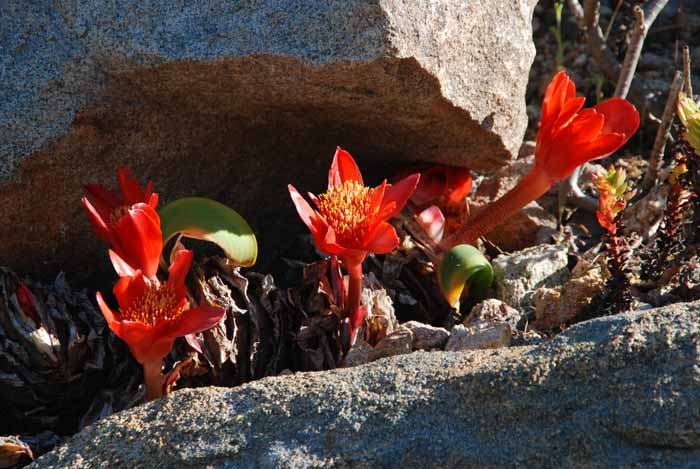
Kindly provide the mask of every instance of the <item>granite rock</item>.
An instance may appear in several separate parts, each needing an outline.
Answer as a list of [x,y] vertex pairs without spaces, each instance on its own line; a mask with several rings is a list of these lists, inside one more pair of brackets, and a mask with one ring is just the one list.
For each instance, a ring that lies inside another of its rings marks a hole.
[[372,361],[381,358],[409,353],[412,351],[413,335],[412,331],[404,327],[400,327],[383,338],[376,344],[370,356]]
[[381,360],[365,366],[320,373],[302,373],[265,379],[233,389],[206,388],[178,391],[168,397],[98,421],[35,463],[36,468],[143,467],[488,467],[695,467],[700,453],[700,302],[597,319],[577,324],[543,345],[468,352],[419,352]]
[[451,334],[445,347],[445,351],[459,351],[489,349],[495,349],[509,346],[512,335],[512,331],[509,323],[489,323],[481,321],[477,321],[470,328],[463,325],[457,325],[452,329]]
[[552,245],[544,244],[535,246],[510,254],[504,254],[497,257],[492,261],[494,273],[494,285],[497,299],[502,301],[524,313],[533,305],[533,294],[539,287],[553,287],[561,284],[567,280],[569,274],[567,253],[569,249],[564,245]]
[[465,327],[478,322],[499,323],[508,323],[512,329],[516,328],[521,318],[521,313],[516,309],[497,299],[486,299],[473,307],[467,316],[462,320]]
[[400,164],[419,159],[468,166],[475,170],[494,170],[516,155],[527,124],[524,95],[529,71],[535,52],[531,36],[531,21],[535,0],[446,0],[310,0],[302,2],[204,0],[192,3],[128,0],[81,2],[62,0],[9,0],[0,2],[0,79],[0,240],[0,260],[18,270],[51,278],[59,269],[86,278],[86,261],[107,258],[91,231],[79,202],[83,183],[114,181],[115,167],[127,164],[140,179],[152,178],[163,203],[191,194],[211,197],[237,208],[258,232],[262,256],[273,257],[291,239],[289,235],[303,230],[285,190],[289,182],[304,190],[321,191],[335,146],[340,145],[357,157],[369,181],[378,182]]
[[441,349],[445,344],[449,337],[450,333],[445,328],[433,326],[415,321],[409,321],[401,325],[405,328],[409,329],[413,334],[413,339],[412,350],[422,350]]

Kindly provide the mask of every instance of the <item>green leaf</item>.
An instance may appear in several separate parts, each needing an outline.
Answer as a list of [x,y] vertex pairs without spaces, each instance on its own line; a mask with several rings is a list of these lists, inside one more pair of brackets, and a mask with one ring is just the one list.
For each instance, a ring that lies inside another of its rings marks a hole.
[[461,297],[466,287],[468,293],[478,297],[483,295],[492,283],[494,275],[491,265],[479,250],[472,246],[464,244],[456,246],[448,251],[444,256],[438,270],[438,275],[441,289],[449,304],[455,309],[459,309]]
[[224,252],[228,259],[242,266],[251,266],[256,262],[258,248],[256,238],[249,224],[237,212],[222,204],[211,199],[196,197],[179,199],[165,206],[159,210],[164,241],[164,245],[174,236],[178,234],[188,237],[212,242],[218,245]]

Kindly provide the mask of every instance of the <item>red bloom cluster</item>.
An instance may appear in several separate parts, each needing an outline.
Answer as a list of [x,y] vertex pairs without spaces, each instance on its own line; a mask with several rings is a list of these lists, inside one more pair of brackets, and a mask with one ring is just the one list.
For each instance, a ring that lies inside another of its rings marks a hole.
[[551,181],[565,179],[579,166],[589,161],[600,159],[610,155],[624,145],[639,127],[639,115],[633,105],[623,98],[611,98],[593,107],[581,110],[585,102],[585,97],[576,97],[575,85],[565,72],[560,71],[548,86],[543,100],[541,114],[541,124],[537,138],[535,155],[537,167],[548,175]]
[[387,221],[401,210],[415,189],[420,176],[415,173],[393,185],[385,181],[374,189],[364,186],[363,178],[357,165],[349,153],[338,147],[329,172],[327,191],[319,196],[309,193],[309,198],[315,203],[317,210],[313,209],[292,184],[288,188],[293,202],[302,220],[312,233],[317,247],[322,252],[340,257],[346,266],[360,264],[369,252],[383,254],[391,251],[398,245],[398,238],[395,230]]
[[168,282],[162,283],[156,275],[163,245],[159,217],[155,209],[159,196],[152,192],[152,181],[148,183],[144,192],[125,168],[120,168],[117,173],[122,194],[115,194],[99,184],[86,185],[84,188],[92,202],[85,197],[82,202],[98,237],[111,243],[110,256],[113,266],[121,278],[112,290],[121,308],[118,312],[111,309],[104,300],[101,293],[97,292],[97,302],[111,330],[128,344],[133,355],[144,367],[148,397],[153,398],[162,395],[162,379],[161,374],[162,360],[170,351],[176,338],[206,330],[217,324],[226,312],[222,309],[205,306],[191,308],[186,296],[185,279],[192,261],[192,251],[180,250],[170,268]]
[[[348,325],[350,342],[354,341],[355,334],[367,314],[360,304],[362,284],[362,263],[368,253],[386,254],[398,246],[398,237],[394,228],[387,221],[401,210],[417,186],[420,176],[413,174],[393,185],[385,181],[375,188],[365,187],[359,168],[349,153],[338,147],[329,171],[327,191],[319,196],[309,193],[309,197],[316,206],[316,211],[292,185],[288,186],[289,193],[300,217],[310,230],[317,248],[322,252],[340,257],[349,275],[349,287],[346,306],[347,314],[345,320]],[[351,344],[343,344],[346,349]]]
[[536,144],[534,167],[513,189],[484,209],[457,232],[442,242],[442,247],[446,250],[458,244],[471,244],[530,202],[542,196],[554,182],[567,178],[577,167],[587,162],[608,156],[624,145],[636,131],[639,125],[639,115],[634,106],[624,99],[611,98],[591,108],[581,110],[586,98],[576,96],[575,84],[563,70],[557,74],[548,86],[542,103],[541,122]]

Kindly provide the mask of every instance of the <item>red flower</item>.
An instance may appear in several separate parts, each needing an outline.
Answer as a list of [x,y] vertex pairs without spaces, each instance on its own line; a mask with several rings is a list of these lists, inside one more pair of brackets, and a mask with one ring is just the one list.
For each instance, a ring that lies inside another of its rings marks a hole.
[[546,91],[542,107],[541,125],[538,135],[535,153],[535,165],[530,171],[514,188],[480,212],[458,231],[442,241],[441,248],[446,251],[458,244],[471,244],[497,226],[530,202],[537,199],[547,192],[553,182],[566,178],[579,166],[586,162],[608,156],[626,143],[639,126],[639,116],[635,108],[624,99],[612,98],[594,107],[580,111],[586,98],[576,97],[574,84],[563,70],[555,76]]
[[449,166],[437,164],[438,165],[410,168],[406,171],[400,171],[400,175],[407,174],[411,172],[420,172],[420,178],[419,184],[411,197],[411,201],[419,207],[423,207],[432,204],[444,204],[448,205],[461,203],[468,196],[472,189],[472,177],[469,169]]
[[541,113],[541,123],[537,139],[535,155],[537,169],[546,173],[552,182],[566,178],[579,166],[589,161],[606,157],[624,145],[639,127],[639,115],[633,105],[621,98],[611,98],[598,105],[581,111],[585,101],[585,97],[576,97],[575,85],[565,72],[561,70],[548,86],[543,101]]
[[141,270],[146,277],[154,278],[158,268],[159,257],[162,249],[162,234],[160,228],[160,220],[155,210],[158,202],[158,195],[152,192],[152,181],[149,181],[145,191],[141,189],[136,180],[132,179],[127,168],[118,168],[118,179],[122,194],[118,195],[99,184],[88,184],[83,187],[92,202],[83,197],[82,201],[95,232],[99,238],[110,243],[114,252],[123,262],[115,263],[115,267],[120,275],[132,275],[137,270]]
[[97,302],[111,330],[120,338],[126,342],[135,358],[142,364],[160,363],[170,351],[176,338],[206,330],[217,324],[226,312],[222,309],[205,306],[188,309],[189,304],[186,296],[185,277],[192,261],[192,251],[181,250],[169,270],[169,280],[163,285],[155,278],[146,278],[140,270],[135,271],[135,275],[122,277],[115,286],[113,290],[120,307],[119,312],[113,311],[105,302],[100,292],[97,293]]
[[362,263],[368,253],[388,253],[398,246],[398,238],[395,229],[387,221],[402,209],[417,186],[420,176],[414,173],[392,186],[385,181],[376,188],[365,187],[360,171],[351,155],[338,147],[329,172],[327,191],[317,197],[309,193],[318,210],[313,209],[292,185],[287,186],[293,202],[302,220],[310,229],[316,245],[320,251],[340,257],[349,275],[349,284],[344,322],[348,332],[346,341],[342,344],[345,353],[354,341],[357,330],[366,316],[366,308],[360,305],[362,285]]
[[292,185],[288,186],[291,197],[302,220],[310,229],[317,247],[322,252],[340,257],[347,266],[361,263],[369,252],[383,254],[391,251],[398,245],[398,239],[395,229],[386,221],[401,210],[415,189],[419,179],[419,174],[410,175],[393,186],[384,181],[380,186],[373,188],[365,187],[360,171],[350,154],[338,147],[329,172],[328,191],[318,196],[308,194],[318,209],[313,209]]

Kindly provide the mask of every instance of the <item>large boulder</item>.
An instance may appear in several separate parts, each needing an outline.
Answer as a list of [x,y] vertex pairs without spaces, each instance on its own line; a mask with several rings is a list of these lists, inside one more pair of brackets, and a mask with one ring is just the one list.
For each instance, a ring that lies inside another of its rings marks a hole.
[[235,389],[214,388],[179,391],[168,397],[101,420],[36,462],[35,468],[94,467],[329,467],[693,467],[700,459],[700,303],[692,303],[599,319],[575,325],[545,345],[473,352],[421,352],[385,359],[366,366],[320,373],[304,373],[261,380]]
[[193,4],[134,0],[75,2],[64,0],[7,0],[0,3],[0,74],[0,240],[0,260],[17,269],[51,276],[59,266],[71,273],[83,273],[86,259],[93,258],[98,249],[79,204],[82,183],[112,181],[118,164],[128,165],[140,178],[152,177],[165,202],[191,194],[209,196],[236,207],[250,220],[262,240],[262,253],[272,253],[293,229],[301,229],[285,189],[289,182],[307,190],[320,191],[336,144],[355,154],[373,182],[401,161],[422,160],[456,164],[480,170],[496,169],[516,154],[526,127],[525,86],[535,51],[531,36],[531,16],[536,0],[445,0],[309,0],[304,2],[203,0]]

